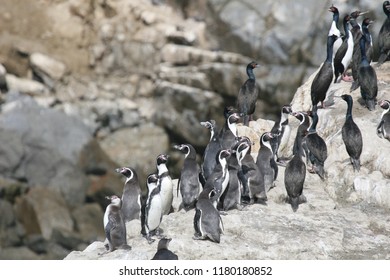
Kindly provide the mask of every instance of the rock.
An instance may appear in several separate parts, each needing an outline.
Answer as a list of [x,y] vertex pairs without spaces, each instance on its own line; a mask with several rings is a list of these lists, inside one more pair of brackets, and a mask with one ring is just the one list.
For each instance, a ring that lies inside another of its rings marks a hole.
[[35,75],[41,79],[49,88],[54,88],[55,83],[64,77],[67,70],[65,64],[44,54],[40,53],[32,53],[29,58],[31,67]]
[[20,78],[15,76],[11,74],[7,74],[6,77],[6,81],[8,89],[30,95],[43,95],[48,93],[49,91],[47,87],[43,84],[39,82],[32,80],[24,78]]
[[73,231],[74,227],[74,223],[67,207],[65,201],[59,192],[37,187],[37,188],[32,189],[26,194],[21,197],[16,203],[16,211],[18,218],[23,224],[26,230],[26,235],[35,234],[41,234],[48,241],[51,237],[54,229],[69,231]]
[[0,252],[0,259],[5,260],[38,260],[42,259],[42,257],[35,253],[27,247],[23,246],[24,247],[17,247],[3,248]]
[[103,225],[103,219],[104,213],[98,203],[90,203],[85,205],[78,207],[71,212],[72,216],[75,222],[75,226],[83,241],[89,243],[96,240],[101,240],[102,242],[105,238],[105,235]]
[[12,204],[5,200],[0,199],[0,211],[2,214],[0,218],[0,247],[5,248],[5,247],[18,246],[22,244],[22,238],[24,234],[24,230],[21,225],[17,222],[16,218]]

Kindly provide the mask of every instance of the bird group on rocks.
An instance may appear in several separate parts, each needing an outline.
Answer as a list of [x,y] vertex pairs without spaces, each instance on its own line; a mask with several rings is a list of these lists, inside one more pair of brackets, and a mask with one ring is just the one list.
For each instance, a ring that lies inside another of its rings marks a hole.
[[[285,168],[284,181],[286,192],[286,202],[290,204],[293,211],[297,211],[300,204],[308,201],[302,192],[307,171],[317,174],[321,180],[326,181],[327,177],[324,165],[328,155],[326,142],[317,131],[317,125],[319,121],[318,109],[326,109],[325,99],[332,82],[337,83],[341,81],[352,82],[348,74],[348,69],[352,71],[353,80],[351,92],[360,87],[362,105],[372,112],[377,104],[384,110],[377,125],[377,135],[390,141],[390,100],[377,101],[378,84],[375,69],[371,66],[372,58],[372,38],[368,29],[372,22],[369,18],[363,19],[362,24],[358,24],[358,18],[366,13],[356,11],[343,17],[344,37],[338,28],[339,12],[333,4],[328,10],[334,14],[327,38],[326,51],[326,59],[320,68],[311,85],[311,110],[306,112],[302,111],[294,111],[291,105],[282,106],[280,117],[271,130],[263,133],[260,137],[260,146],[255,159],[251,154],[254,143],[248,136],[238,135],[237,124],[248,126],[255,111],[256,103],[259,94],[253,70],[260,65],[253,60],[245,67],[248,78],[238,90],[235,107],[226,106],[224,112],[225,122],[220,128],[215,120],[203,120],[199,123],[210,131],[210,139],[202,156],[202,162],[198,163],[196,150],[189,142],[173,146],[185,155],[176,191],[167,167],[169,156],[165,154],[158,155],[156,159],[157,171],[149,175],[146,182],[148,193],[143,198],[136,171],[130,167],[119,167],[116,171],[126,177],[122,197],[114,196],[109,197],[111,204],[105,209],[104,224],[108,244],[106,248],[110,251],[120,248],[131,249],[127,244],[125,223],[133,219],[141,219],[141,233],[150,245],[154,236],[160,238],[158,249],[153,259],[178,259],[178,256],[167,249],[171,239],[162,235],[160,225],[164,216],[176,211],[193,211],[194,240],[208,239],[219,244],[224,229],[222,217],[234,208],[240,210],[254,203],[267,204],[267,194],[272,190],[280,167]],[[341,128],[342,138],[354,171],[360,172],[360,158],[363,148],[362,133],[353,119],[353,97],[349,94],[339,95],[347,104],[345,122]],[[387,18],[378,35],[380,54],[378,66],[386,62],[390,54],[390,3],[386,0],[383,4],[383,10]],[[282,158],[278,152],[287,145],[290,136],[289,115],[299,121],[290,158]],[[178,209],[173,208],[172,204],[174,192],[182,201]]]

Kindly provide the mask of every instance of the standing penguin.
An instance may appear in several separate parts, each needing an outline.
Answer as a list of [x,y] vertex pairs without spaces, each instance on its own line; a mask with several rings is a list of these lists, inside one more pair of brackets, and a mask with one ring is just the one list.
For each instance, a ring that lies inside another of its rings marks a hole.
[[[292,115],[300,121],[300,125],[299,125],[297,130],[305,136],[310,125],[310,119],[309,115],[305,112],[293,112]],[[309,154],[305,140],[303,137],[301,145],[304,153],[304,155],[306,159],[307,164],[309,160],[308,155]],[[296,136],[293,147],[293,155],[297,154],[299,149],[298,140]]]
[[173,183],[166,164],[167,164],[169,156],[165,154],[160,154],[157,158],[158,181],[158,185],[160,189],[160,194],[162,202],[162,209],[163,215],[168,215],[168,214],[173,212],[174,210],[172,205],[173,197]]
[[172,239],[170,238],[161,238],[158,244],[157,251],[151,260],[178,260],[178,256],[170,250],[169,251],[168,246]]
[[253,70],[260,65],[256,62],[252,61],[246,66],[246,71],[248,78],[245,82],[241,87],[238,94],[236,102],[236,106],[239,112],[243,117],[243,121],[244,125],[248,126],[248,125],[253,113],[255,112],[256,104],[258,96],[258,89],[257,89],[255,76]]
[[122,200],[122,211],[125,223],[132,220],[140,218],[141,200],[140,195],[141,191],[138,178],[136,171],[133,168],[127,167],[116,168],[115,172],[125,175],[126,179],[121,200]]
[[259,168],[255,162],[251,154],[251,147],[253,144],[248,137],[242,137],[240,141],[236,150],[236,156],[238,160],[240,166],[239,175],[240,181],[242,184],[242,192],[243,202],[249,201],[250,204],[256,203],[265,204],[267,200],[267,196],[266,191],[264,185],[264,181],[260,172]]
[[148,197],[146,202],[145,209],[145,223],[144,221],[145,228],[146,238],[149,244],[155,241],[150,237],[154,235],[160,236],[160,229],[159,227],[163,216],[162,209],[162,203],[160,194],[160,190],[158,184],[158,174],[150,174],[147,178]]
[[240,115],[239,114],[234,112],[229,115],[226,120],[226,127],[228,128],[223,130],[222,134],[220,134],[220,140],[221,148],[224,149],[231,149],[237,142],[237,124],[240,119]]
[[322,65],[320,69],[314,78],[311,87],[311,95],[312,107],[317,106],[318,103],[321,102],[321,107],[324,108],[324,101],[326,97],[326,94],[332,82],[333,78],[333,47],[334,43],[337,37],[333,35],[332,36],[328,36],[327,41],[327,54],[326,59]]
[[367,39],[363,32],[363,35],[360,39],[361,61],[360,66],[358,72],[358,81],[359,79],[361,97],[365,103],[365,105],[370,111],[375,110],[376,99],[378,91],[377,75],[375,70],[368,61],[366,54],[366,43]]
[[362,152],[363,145],[363,141],[361,132],[359,128],[354,121],[352,117],[352,113],[353,101],[351,95],[344,94],[340,97],[347,102],[347,108],[346,119],[344,124],[342,128],[342,138],[346,148],[347,152],[350,157],[350,160],[353,166],[354,171],[360,171],[360,156]]
[[105,234],[108,241],[108,251],[111,252],[117,249],[125,249],[130,250],[131,248],[127,243],[126,227],[121,210],[122,202],[120,198],[115,195],[110,196],[106,198],[112,202],[107,206],[103,219]]
[[306,202],[306,198],[303,194],[303,188],[305,180],[306,174],[306,166],[302,158],[304,156],[304,152],[302,146],[302,140],[306,131],[298,128],[297,133],[295,140],[296,146],[296,150],[292,159],[288,162],[286,166],[285,173],[284,182],[287,193],[287,198],[286,202],[290,203],[293,211],[296,212],[300,204]]
[[312,170],[309,170],[310,172],[318,174],[321,179],[325,181],[325,175],[324,164],[327,157],[327,147],[325,142],[318,134],[316,130],[316,125],[317,127],[318,121],[317,109],[315,106],[311,112],[312,123],[304,140],[308,150],[308,157],[312,165]]
[[390,141],[390,101],[388,100],[383,100],[379,102],[379,106],[384,110],[381,116],[381,119],[379,124],[377,127],[377,135],[381,138],[388,139],[386,140]]
[[208,188],[199,195],[199,198],[196,204],[196,209],[193,222],[194,224],[195,233],[193,239],[198,240],[210,239],[212,242],[220,243],[220,236],[223,232],[223,225],[221,217],[217,209],[213,205],[212,200],[214,200],[215,193],[214,189]]
[[180,190],[182,201],[179,207],[179,211],[184,208],[186,212],[194,208],[200,191],[200,183],[199,179],[200,173],[200,168],[196,160],[196,152],[194,147],[190,144],[183,144],[179,145],[175,145],[174,148],[184,153],[185,157],[182,169],[181,170],[181,174],[179,179],[177,193]]
[[201,125],[209,129],[210,131],[210,138],[209,142],[206,147],[203,156],[203,162],[201,166],[203,178],[206,182],[208,178],[214,169],[217,163],[216,158],[217,154],[221,148],[221,145],[219,140],[218,129],[215,120],[209,120],[211,121],[200,122]]
[[353,49],[354,45],[353,38],[351,31],[349,29],[348,25],[351,18],[350,15],[346,15],[343,20],[343,25],[345,33],[345,36],[343,42],[336,53],[334,57],[334,71],[335,77],[334,81],[335,83],[340,82],[339,77],[341,75],[340,79],[344,78],[346,72],[351,61],[353,53]]
[[274,181],[276,178],[278,171],[278,167],[275,163],[272,149],[271,144],[271,140],[276,136],[270,132],[264,132],[260,138],[260,148],[257,156],[256,163],[259,169],[264,186],[266,192],[268,192],[273,186]]
[[282,108],[280,118],[278,121],[276,121],[272,129],[271,128],[271,133],[275,134],[277,136],[273,138],[272,137],[271,144],[274,155],[276,158],[276,162],[280,163],[283,161],[279,158],[279,154],[278,151],[283,149],[287,144],[291,131],[288,118],[291,113],[292,113],[292,109],[291,105],[284,105]]
[[378,37],[378,44],[380,55],[378,59],[378,66],[382,64],[386,61],[387,61],[390,53],[390,2],[388,1],[384,1],[383,4],[383,10],[386,16],[386,19],[383,24],[379,32]]

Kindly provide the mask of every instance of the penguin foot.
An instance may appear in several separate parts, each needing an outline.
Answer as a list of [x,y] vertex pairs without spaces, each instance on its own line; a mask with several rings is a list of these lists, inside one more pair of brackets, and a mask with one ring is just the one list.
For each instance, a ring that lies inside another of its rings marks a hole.
[[278,158],[276,159],[276,163],[280,166],[281,166],[285,167],[287,164],[291,159],[291,157],[287,158],[288,157],[281,157],[283,158]]
[[219,214],[224,216],[228,215],[227,211],[221,210],[220,209]]
[[198,234],[194,234],[193,238],[192,236],[193,240],[204,240],[208,237],[205,236],[202,236]]

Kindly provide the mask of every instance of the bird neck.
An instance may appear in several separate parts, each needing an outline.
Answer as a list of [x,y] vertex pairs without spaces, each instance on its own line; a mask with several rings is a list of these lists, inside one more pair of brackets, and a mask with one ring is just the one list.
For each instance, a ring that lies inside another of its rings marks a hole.
[[328,36],[327,41],[327,54],[326,61],[330,63],[332,62],[333,52],[333,47],[335,39],[334,35],[332,36]]
[[361,52],[361,62],[363,65],[367,65],[369,64],[367,59],[366,52],[365,43],[366,45],[366,37],[364,36],[363,35],[360,39],[359,44]]
[[297,133],[296,138],[297,150],[296,152],[298,156],[303,157],[304,155],[304,151],[302,146],[303,132],[302,130],[298,130]]
[[351,118],[352,120],[352,111],[353,103],[352,99],[348,99],[347,102],[347,108],[346,119]]
[[333,22],[335,23],[336,27],[338,27],[339,17],[339,12],[335,12],[334,14],[333,12]]
[[343,24],[345,33],[345,37],[346,41],[348,39],[350,34],[349,34],[350,32],[348,28],[348,21],[344,21]]
[[250,79],[255,80],[255,76],[253,72],[253,68],[249,67],[247,67],[246,71],[249,78]]
[[235,122],[231,123],[232,122],[228,121],[228,126],[229,130],[233,133],[233,135],[237,137],[237,127]]
[[312,123],[310,127],[308,132],[311,133],[312,133],[316,132],[316,128],[318,121],[318,116],[316,112],[312,117]]
[[363,36],[365,36],[365,38],[367,42],[367,43],[371,44],[371,35],[369,31],[368,26],[364,25],[362,27]]

